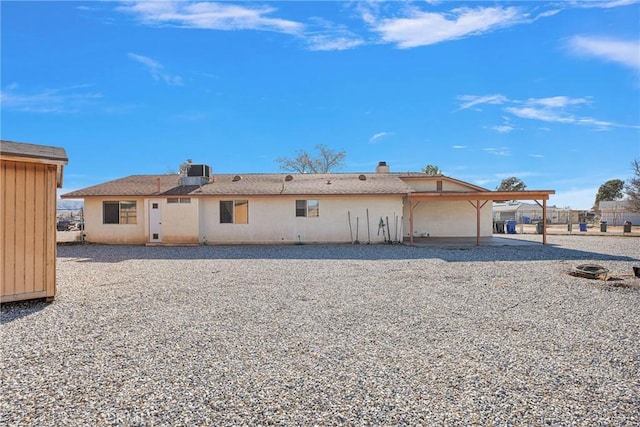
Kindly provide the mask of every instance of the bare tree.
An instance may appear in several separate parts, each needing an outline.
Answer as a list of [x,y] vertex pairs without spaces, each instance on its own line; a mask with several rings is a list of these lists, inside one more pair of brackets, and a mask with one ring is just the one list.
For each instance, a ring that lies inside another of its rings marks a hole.
[[634,176],[628,180],[625,188],[625,192],[629,199],[628,203],[630,208],[632,212],[640,213],[640,161],[637,159],[632,163],[632,167],[634,171]]
[[319,152],[314,156],[303,150],[296,151],[296,156],[291,158],[287,157],[280,157],[276,159],[276,163],[278,163],[280,170],[301,173],[328,173],[342,168],[346,154],[344,151],[336,151],[327,147],[323,144],[319,144],[314,147]]

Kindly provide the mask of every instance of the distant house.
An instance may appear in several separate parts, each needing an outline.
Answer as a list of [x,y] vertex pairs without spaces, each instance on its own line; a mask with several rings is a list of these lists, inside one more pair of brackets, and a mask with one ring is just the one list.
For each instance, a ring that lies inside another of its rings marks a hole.
[[640,225],[640,213],[632,212],[628,203],[625,199],[621,201],[603,201],[599,202],[600,217],[601,221],[605,221],[610,225],[615,226],[622,225],[627,221],[631,222],[634,225]]
[[493,216],[495,220],[504,221],[515,220],[519,223],[529,224],[530,223],[540,221],[542,218],[542,207],[534,203],[528,203],[517,201],[504,202],[494,203],[493,208]]
[[[532,224],[543,220],[543,207],[536,203],[530,203],[519,201],[508,201],[506,202],[493,203],[493,218],[497,221],[503,221],[514,220],[521,224]],[[558,224],[577,223],[581,222],[586,215],[586,211],[574,210],[567,208],[559,208],[555,206],[548,206],[544,216],[547,224]]]
[[[134,175],[64,194],[61,198],[84,199],[85,231],[87,242],[134,244],[232,244],[257,243],[326,243],[403,241],[421,237],[477,237],[493,235],[491,201],[504,195],[444,175],[431,176],[421,173],[391,173],[385,162],[380,162],[373,173],[289,174],[212,174],[209,165],[185,163],[179,175]],[[522,196],[546,201],[553,191],[518,192]]]
[[63,148],[21,143],[2,140],[0,144],[0,172],[2,191],[0,198],[1,212],[1,232],[2,250],[0,276],[1,286],[0,301],[4,302],[40,298],[53,299],[56,292],[56,190],[62,187],[63,169],[69,160]]

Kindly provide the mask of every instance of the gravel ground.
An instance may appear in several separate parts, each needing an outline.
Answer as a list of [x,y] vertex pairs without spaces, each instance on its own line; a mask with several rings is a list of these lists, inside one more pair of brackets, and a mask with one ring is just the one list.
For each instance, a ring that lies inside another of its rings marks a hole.
[[[81,245],[58,247],[58,296],[52,304],[35,301],[2,305],[0,424],[5,425],[61,426],[94,425],[156,426],[237,425],[615,425],[640,425],[640,282],[632,276],[632,266],[640,264],[640,238],[550,236],[548,245],[451,248],[352,245],[160,247]],[[619,279],[607,282],[569,276],[565,271],[587,261],[607,267]]]

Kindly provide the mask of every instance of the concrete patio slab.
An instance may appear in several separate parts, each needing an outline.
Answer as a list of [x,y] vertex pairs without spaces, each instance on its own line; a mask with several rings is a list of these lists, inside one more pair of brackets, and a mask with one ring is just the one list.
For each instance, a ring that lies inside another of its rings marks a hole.
[[[417,247],[467,247],[476,246],[477,242],[475,237],[419,237],[414,239],[413,245]],[[539,242],[528,240],[522,240],[511,237],[503,237],[492,236],[488,237],[480,237],[480,246],[517,246],[540,245],[542,244],[541,237]],[[404,244],[409,245],[409,240],[405,239]]]

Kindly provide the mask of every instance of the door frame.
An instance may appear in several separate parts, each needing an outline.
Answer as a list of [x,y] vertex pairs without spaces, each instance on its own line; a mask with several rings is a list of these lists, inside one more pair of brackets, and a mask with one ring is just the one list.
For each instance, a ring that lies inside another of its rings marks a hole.
[[148,202],[148,220],[149,232],[148,239],[150,243],[162,243],[162,205],[161,200],[157,199],[149,199]]

